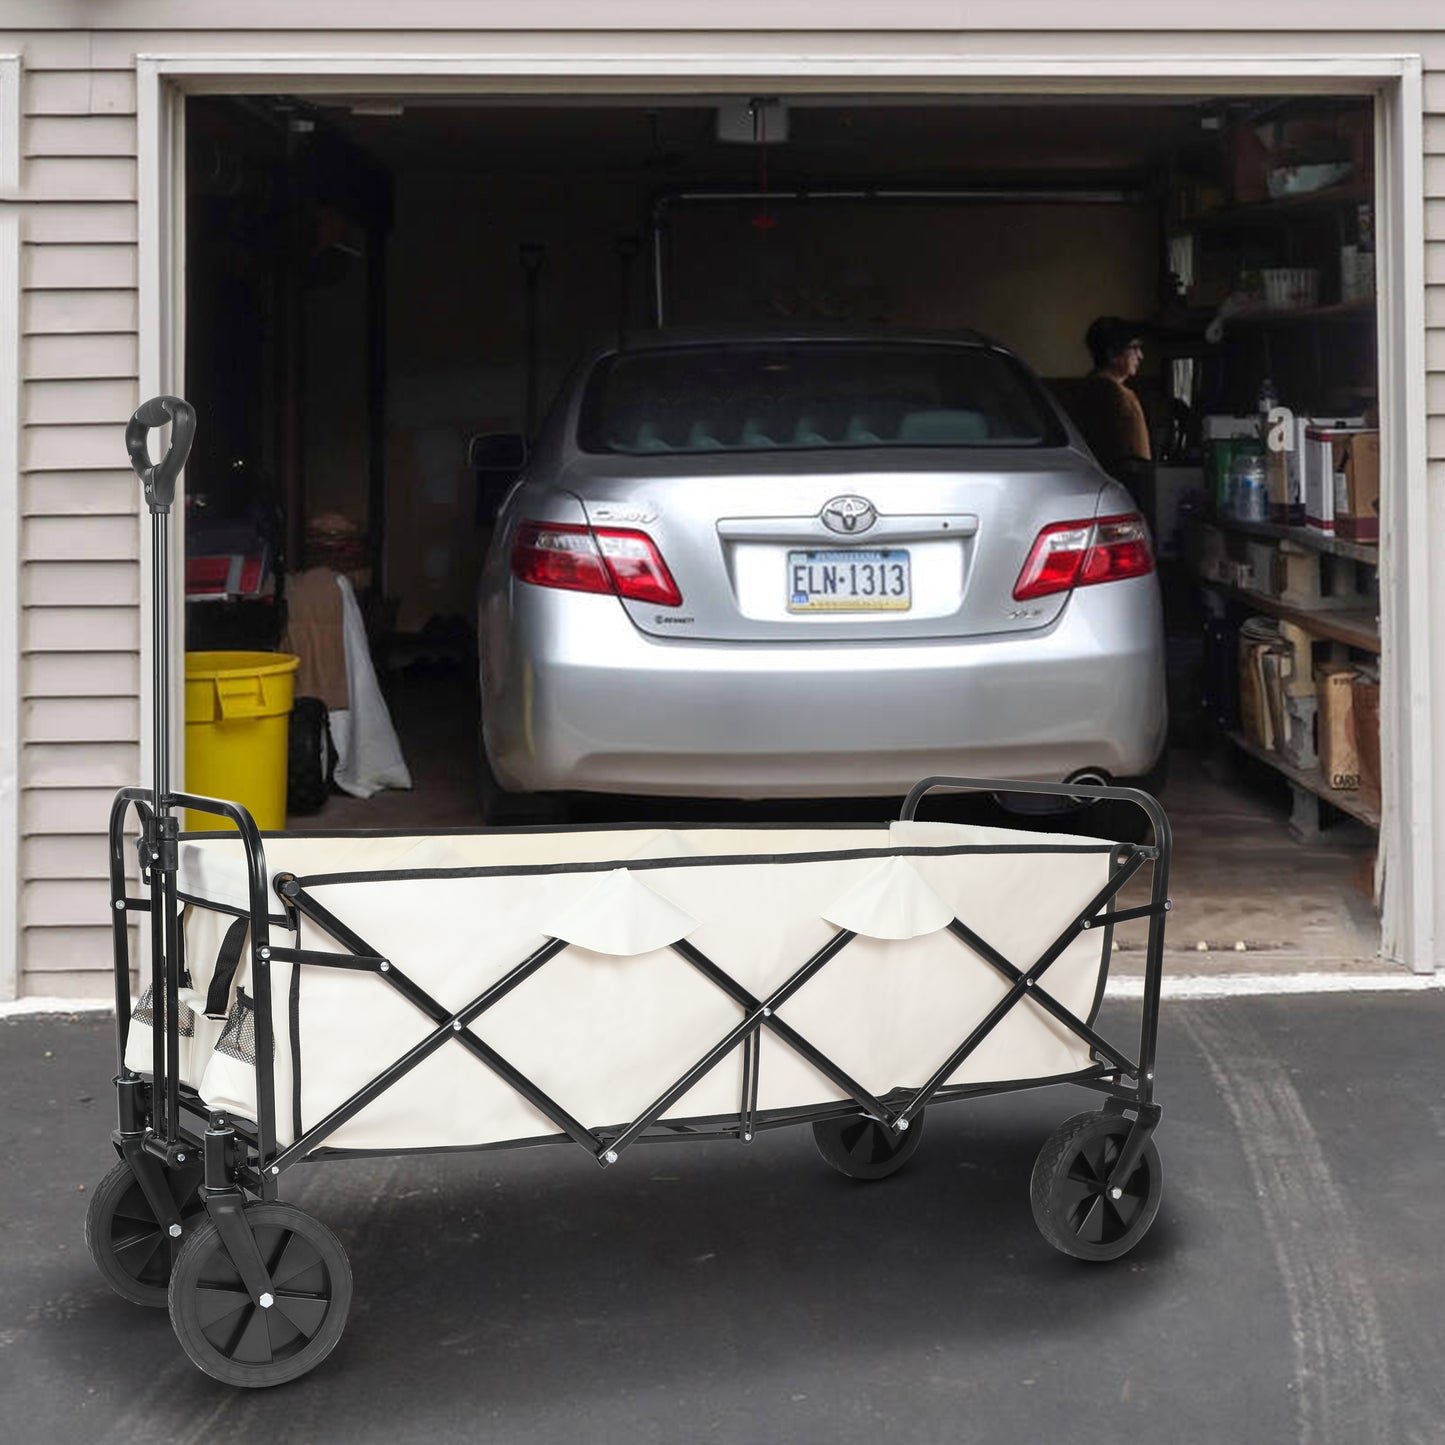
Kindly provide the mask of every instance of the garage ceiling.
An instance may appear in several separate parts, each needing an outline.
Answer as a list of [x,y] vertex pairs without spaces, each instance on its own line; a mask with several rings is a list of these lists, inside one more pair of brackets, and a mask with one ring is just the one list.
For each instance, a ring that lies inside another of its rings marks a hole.
[[[1010,101],[894,105],[822,104],[789,105],[790,140],[768,148],[768,174],[776,184],[1006,177],[1137,177],[1170,152],[1200,139],[1205,102],[1116,104],[1020,102]],[[534,106],[401,102],[401,114],[359,114],[345,101],[320,111],[325,122],[394,170],[460,173],[576,172],[580,162],[596,172],[655,175],[660,185],[757,179],[758,148],[717,142],[713,106],[644,103]],[[377,103],[356,100],[362,110]]]

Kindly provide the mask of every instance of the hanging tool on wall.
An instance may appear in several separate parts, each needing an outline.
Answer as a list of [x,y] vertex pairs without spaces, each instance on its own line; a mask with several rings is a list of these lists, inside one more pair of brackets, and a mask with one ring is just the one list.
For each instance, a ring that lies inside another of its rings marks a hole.
[[537,423],[539,371],[539,340],[538,309],[540,274],[545,260],[546,248],[541,242],[522,242],[519,247],[519,259],[524,276],[525,304],[526,389],[525,398],[525,434],[529,441],[534,437]]
[[617,347],[619,351],[625,350],[631,315],[631,280],[633,265],[641,247],[640,239],[635,236],[623,236],[616,239],[615,249],[619,264],[619,303]]

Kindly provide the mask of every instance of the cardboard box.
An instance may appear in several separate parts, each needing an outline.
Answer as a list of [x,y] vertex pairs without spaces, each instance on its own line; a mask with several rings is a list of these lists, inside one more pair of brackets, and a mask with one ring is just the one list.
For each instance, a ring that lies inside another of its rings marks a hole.
[[1381,805],[1380,745],[1379,738],[1379,682],[1361,674],[1352,682],[1352,706],[1355,741],[1359,762],[1359,789],[1361,801],[1378,812]]
[[1335,443],[1335,476],[1334,517],[1336,535],[1347,540],[1376,541],[1379,535],[1379,434],[1377,430],[1360,430]]
[[1355,732],[1353,686],[1358,675],[1356,669],[1348,664],[1335,663],[1322,666],[1316,676],[1317,694],[1318,744],[1321,768],[1327,785],[1340,790],[1354,791],[1360,788],[1360,760]]

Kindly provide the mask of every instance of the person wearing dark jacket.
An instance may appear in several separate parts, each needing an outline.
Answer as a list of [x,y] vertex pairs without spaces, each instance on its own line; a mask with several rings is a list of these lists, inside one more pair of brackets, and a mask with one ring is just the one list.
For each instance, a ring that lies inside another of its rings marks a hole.
[[1080,389],[1075,421],[1100,465],[1137,494],[1140,477],[1152,457],[1148,426],[1139,398],[1128,384],[1138,371],[1143,352],[1139,327],[1120,318],[1107,316],[1095,319],[1084,337],[1093,361],[1093,369]]

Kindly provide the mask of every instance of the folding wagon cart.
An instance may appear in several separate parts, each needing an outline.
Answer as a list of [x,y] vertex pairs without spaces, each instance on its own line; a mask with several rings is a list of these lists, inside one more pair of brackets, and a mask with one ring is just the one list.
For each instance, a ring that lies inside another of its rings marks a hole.
[[[1051,1245],[1085,1260],[1118,1258],[1149,1230],[1162,1193],[1153,1085],[1171,838],[1160,805],[1137,790],[930,777],[911,790],[895,823],[857,826],[612,827],[424,832],[260,833],[244,806],[173,790],[170,779],[168,512],[195,426],[187,403],[163,396],[136,411],[126,441],[153,521],[153,786],[121,789],[110,813],[109,844],[117,1029],[118,1162],[90,1197],[86,1242],[106,1281],[128,1301],[168,1308],[182,1348],[203,1371],[237,1386],[277,1385],[314,1369],[340,1339],[353,1291],[348,1259],[331,1230],[277,1196],[293,1165],[342,1157],[576,1143],[607,1170],[639,1143],[703,1138],[751,1142],[760,1130],[807,1122],[825,1162],[855,1180],[883,1179],[916,1152],[929,1106],[1061,1082],[1095,1091],[1104,1107],[1067,1119],[1043,1145],[1030,1182],[1034,1218]],[[1150,846],[916,819],[919,802],[933,788],[1023,792],[1136,803],[1153,826]],[[1096,1031],[1116,927],[1147,920],[1148,941],[1137,1047],[1122,1049]],[[148,914],[149,985],[132,1008],[127,924]],[[1149,903],[1120,909],[1118,893],[1146,865],[1153,872]],[[180,808],[224,819],[226,832],[181,833]],[[139,886],[127,884],[127,825],[138,829]],[[170,422],[170,450],[152,464],[147,433]]]

